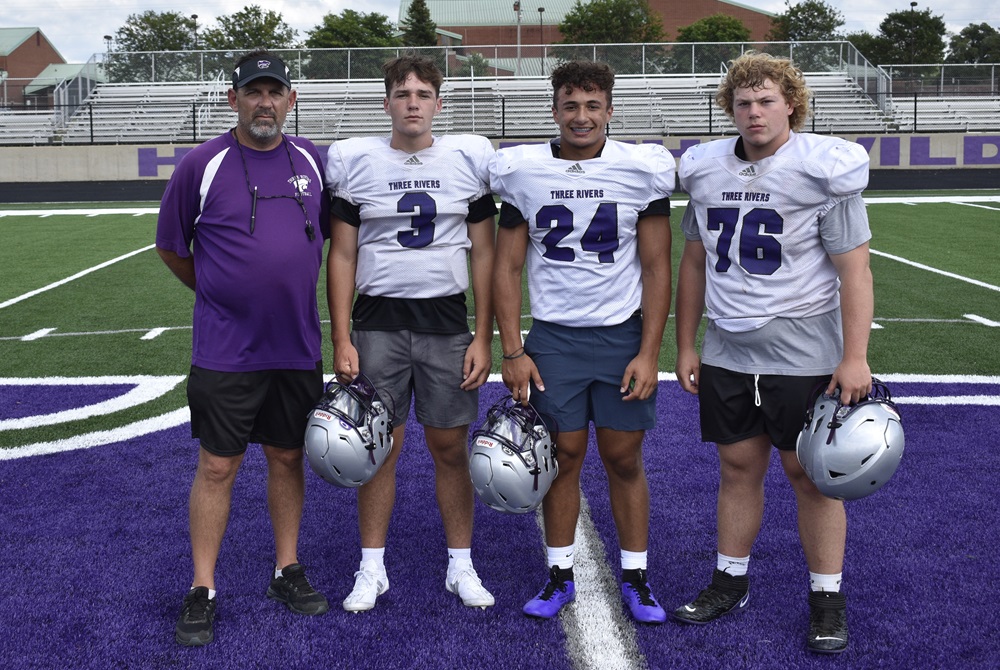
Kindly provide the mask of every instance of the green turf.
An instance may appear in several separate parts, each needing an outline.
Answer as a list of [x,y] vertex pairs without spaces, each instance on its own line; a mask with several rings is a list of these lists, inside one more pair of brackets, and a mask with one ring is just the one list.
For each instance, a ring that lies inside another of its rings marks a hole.
[[[973,321],[966,314],[1000,323],[1000,264],[996,263],[1000,229],[1000,203],[987,203],[979,207],[949,203],[870,204],[872,267],[876,287],[875,322],[879,327],[871,332],[870,361],[874,373],[911,373],[1000,375],[1000,329]],[[151,248],[0,310],[0,377],[155,375],[186,375],[190,364],[192,292],[172,276]],[[5,243],[0,249],[0,303],[19,297],[154,243],[155,215],[104,214],[95,216],[69,215],[0,217]],[[36,443],[114,427],[169,412],[185,405],[184,383],[154,401],[107,416],[23,430],[0,430],[0,447]],[[669,319],[661,350],[660,370],[673,371],[675,354],[673,318]],[[674,278],[683,243],[679,228],[681,207],[674,211],[672,253]],[[879,255],[885,253],[989,285],[983,287]],[[328,319],[323,279],[317,292],[322,319]],[[152,203],[89,204],[88,208],[156,206]],[[49,209],[49,205],[1,206],[0,210]],[[499,337],[494,339],[494,371],[500,371]],[[45,329],[55,329],[48,336],[25,341],[21,338]],[[142,337],[157,328],[170,328],[150,340]],[[327,336],[323,354],[329,365],[331,350]],[[523,315],[529,313],[525,286]],[[530,328],[530,318],[523,319],[522,328]]]

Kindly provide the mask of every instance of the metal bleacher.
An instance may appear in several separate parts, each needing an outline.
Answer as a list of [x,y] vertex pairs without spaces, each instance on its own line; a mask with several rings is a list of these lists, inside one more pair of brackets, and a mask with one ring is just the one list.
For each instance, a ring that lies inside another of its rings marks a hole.
[[996,130],[1000,121],[1000,97],[939,96],[941,97],[900,98],[892,99],[893,117],[899,131],[904,132],[953,131],[979,131]]
[[[0,111],[0,144],[71,144],[200,143],[233,126],[235,117],[227,102],[228,83],[220,76],[213,81],[166,83],[100,83],[72,114],[49,111]],[[805,130],[830,134],[995,130],[1000,116],[1000,97],[958,97],[920,98],[915,126],[913,98],[892,99],[884,112],[850,75],[842,72],[806,72],[806,80],[814,94],[812,114]],[[735,130],[730,120],[715,106],[714,97],[720,74],[624,76],[617,77],[610,134],[624,137],[732,134]],[[552,91],[547,78],[536,76],[515,78],[448,78],[442,88],[444,108],[435,120],[435,131],[476,133],[495,138],[551,136],[555,129],[551,114]],[[299,96],[285,130],[321,142],[348,137],[389,133],[389,120],[383,109],[384,88],[381,80],[301,80],[293,82]]]

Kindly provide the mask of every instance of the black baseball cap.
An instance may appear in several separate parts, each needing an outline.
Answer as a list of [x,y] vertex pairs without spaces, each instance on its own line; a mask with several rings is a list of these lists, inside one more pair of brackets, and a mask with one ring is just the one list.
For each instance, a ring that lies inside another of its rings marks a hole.
[[254,80],[264,77],[273,78],[291,89],[291,84],[289,76],[289,69],[282,60],[272,55],[263,55],[256,58],[251,58],[236,68],[233,73],[233,88],[237,89]]

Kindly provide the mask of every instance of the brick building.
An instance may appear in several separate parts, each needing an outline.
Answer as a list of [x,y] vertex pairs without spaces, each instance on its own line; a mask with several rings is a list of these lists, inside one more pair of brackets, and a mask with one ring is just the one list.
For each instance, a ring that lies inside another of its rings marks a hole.
[[[487,45],[512,45],[518,43],[518,18],[514,8],[515,0],[481,0],[475,3],[464,0],[425,0],[433,20],[439,28],[460,36],[462,46]],[[771,27],[772,13],[727,0],[648,0],[651,10],[661,18],[667,40],[676,39],[678,29],[715,14],[725,14],[740,19],[749,30],[751,41],[763,41]],[[563,39],[557,27],[576,4],[576,0],[521,0],[520,4],[520,43],[524,45],[557,43]],[[404,21],[412,0],[400,0],[399,19]],[[590,0],[580,0],[585,4]]]
[[3,80],[3,105],[21,105],[24,100],[24,88],[51,64],[65,64],[65,60],[44,35],[38,27],[24,27],[22,28],[0,28],[0,76]]

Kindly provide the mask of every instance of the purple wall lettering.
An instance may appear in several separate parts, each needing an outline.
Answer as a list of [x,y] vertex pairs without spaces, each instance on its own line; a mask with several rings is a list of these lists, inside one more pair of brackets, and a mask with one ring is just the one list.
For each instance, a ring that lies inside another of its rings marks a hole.
[[1000,136],[994,135],[969,135],[964,138],[964,165],[1000,165]]
[[159,166],[164,165],[176,166],[180,159],[192,148],[186,147],[175,147],[173,156],[158,156],[158,148],[140,148],[137,150],[138,166],[138,173],[140,177],[159,177]]
[[938,165],[955,165],[958,160],[954,157],[930,157],[930,137],[910,137],[910,166]]

